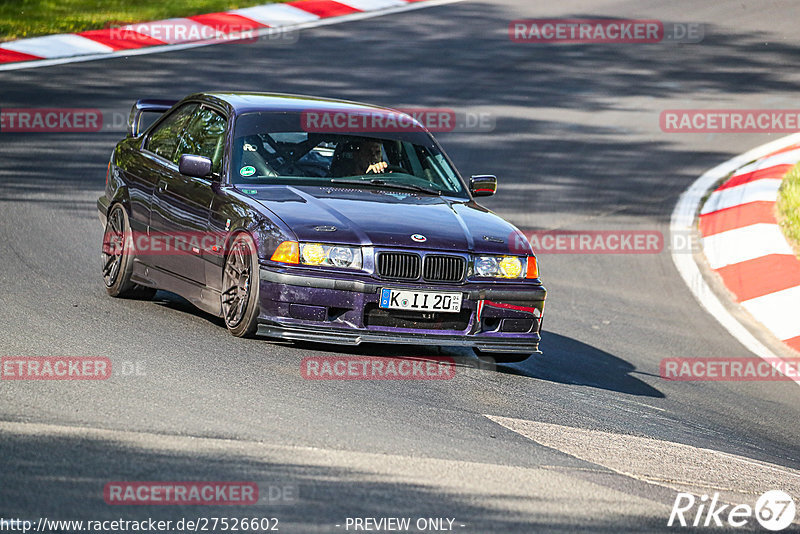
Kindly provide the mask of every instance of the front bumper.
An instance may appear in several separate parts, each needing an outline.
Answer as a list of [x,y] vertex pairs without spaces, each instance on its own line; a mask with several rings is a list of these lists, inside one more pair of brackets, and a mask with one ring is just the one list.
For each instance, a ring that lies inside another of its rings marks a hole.
[[[473,347],[485,352],[538,353],[546,290],[543,286],[528,282],[516,283],[512,282],[451,284],[427,284],[321,277],[316,273],[306,275],[268,268],[262,265],[260,271],[260,299],[259,334],[283,339],[354,345],[366,343],[417,344]],[[461,292],[464,296],[461,314],[393,312],[378,307],[380,289],[385,287],[428,291]]]

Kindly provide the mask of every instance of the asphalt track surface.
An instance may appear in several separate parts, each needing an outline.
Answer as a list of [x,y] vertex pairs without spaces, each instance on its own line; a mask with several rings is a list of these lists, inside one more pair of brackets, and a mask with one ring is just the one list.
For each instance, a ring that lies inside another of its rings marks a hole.
[[[304,381],[299,372],[302,357],[327,354],[436,355],[436,348],[370,346],[354,349],[232,338],[219,321],[164,292],[152,302],[109,299],[99,273],[100,227],[95,209],[110,152],[122,134],[0,133],[0,351],[4,355],[108,356],[114,362],[137,362],[144,373],[97,382],[0,382],[0,517],[74,519],[278,516],[281,532],[344,532],[346,517],[451,517],[460,532],[632,532],[665,530],[676,487],[684,484],[709,493],[720,476],[742,502],[752,502],[763,489],[767,462],[787,469],[777,483],[789,492],[800,468],[800,389],[792,382],[669,382],[659,378],[659,361],[667,357],[750,356],[745,349],[699,306],[676,272],[669,254],[540,255],[541,273],[549,291],[541,356],[496,370],[461,367],[451,381]],[[0,73],[0,107],[91,107],[125,112],[137,97],[179,97],[198,90],[252,90],[315,94],[394,106],[429,106],[492,114],[495,131],[438,135],[463,174],[494,173],[500,177],[499,194],[482,203],[525,229],[641,229],[668,232],[669,216],[681,192],[706,169],[777,136],[766,134],[665,134],[658,129],[659,112],[677,108],[796,108],[798,44],[794,3],[565,1],[547,5],[520,0],[461,3],[303,31],[297,44],[229,44],[151,55]],[[545,17],[655,19],[708,24],[703,42],[691,45],[539,45],[510,43],[507,31],[511,19]],[[291,503],[250,507],[112,507],[102,500],[103,485],[114,480],[249,480],[297,487],[299,497]],[[691,460],[700,447],[756,460],[751,482],[735,463],[701,459],[691,479],[677,477],[677,463]],[[641,437],[690,446],[663,466],[639,454]],[[467,352],[447,349],[443,354],[467,357]]]

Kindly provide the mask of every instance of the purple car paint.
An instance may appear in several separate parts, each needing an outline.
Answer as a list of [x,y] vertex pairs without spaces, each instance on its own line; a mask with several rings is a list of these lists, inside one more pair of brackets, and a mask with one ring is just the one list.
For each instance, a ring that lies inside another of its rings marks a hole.
[[[98,201],[101,222],[106,226],[103,257],[105,286],[112,296],[148,295],[158,288],[180,294],[201,309],[224,318],[233,335],[259,334],[277,338],[356,345],[365,342],[466,346],[513,362],[538,351],[546,291],[541,282],[533,250],[515,226],[477,204],[473,197],[493,194],[497,186],[494,176],[476,176],[465,182],[434,138],[420,126],[409,132],[304,132],[298,124],[305,109],[360,113],[399,113],[352,102],[274,94],[202,93],[174,102],[140,100],[132,110],[128,136],[116,146],[110,162],[105,193]],[[187,233],[214,234],[226,249],[192,245],[173,254],[139,254],[125,239],[126,232],[153,235]],[[368,149],[379,167],[359,168],[359,158]],[[141,127],[147,112],[158,117],[146,130]]]

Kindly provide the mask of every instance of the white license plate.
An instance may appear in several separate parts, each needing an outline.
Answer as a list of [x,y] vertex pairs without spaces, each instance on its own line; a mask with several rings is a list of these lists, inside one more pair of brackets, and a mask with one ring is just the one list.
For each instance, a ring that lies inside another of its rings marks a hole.
[[448,312],[455,313],[460,312],[462,301],[462,293],[450,293],[415,291],[399,290],[382,288],[379,308],[418,311]]

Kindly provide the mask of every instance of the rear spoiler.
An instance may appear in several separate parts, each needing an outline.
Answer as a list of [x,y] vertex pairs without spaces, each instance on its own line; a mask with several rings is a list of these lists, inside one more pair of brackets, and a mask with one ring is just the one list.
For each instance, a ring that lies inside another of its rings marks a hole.
[[141,99],[132,106],[128,121],[128,137],[138,137],[141,132],[141,118],[143,113],[157,113],[161,114],[168,110],[178,102],[177,100]]

